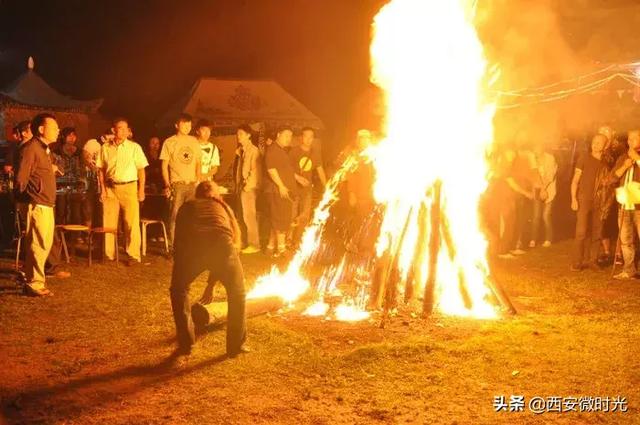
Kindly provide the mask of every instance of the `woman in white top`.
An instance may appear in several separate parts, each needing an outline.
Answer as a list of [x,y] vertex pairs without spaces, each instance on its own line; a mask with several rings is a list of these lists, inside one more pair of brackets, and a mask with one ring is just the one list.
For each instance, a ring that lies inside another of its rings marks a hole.
[[544,238],[543,247],[550,247],[553,233],[552,218],[552,210],[553,202],[556,196],[556,176],[558,168],[557,162],[552,154],[546,151],[544,146],[541,144],[534,149],[533,155],[533,159],[539,178],[534,180],[533,216],[532,221],[531,239],[529,245],[532,248],[536,246],[541,221],[544,225]]

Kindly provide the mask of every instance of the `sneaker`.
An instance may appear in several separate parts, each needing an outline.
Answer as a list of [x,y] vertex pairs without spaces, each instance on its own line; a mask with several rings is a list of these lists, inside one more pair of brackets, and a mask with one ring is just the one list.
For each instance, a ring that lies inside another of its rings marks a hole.
[[178,345],[178,346],[173,352],[173,356],[190,356],[193,351],[193,345]]
[[44,286],[40,287],[35,287],[30,284],[25,284],[24,287],[25,294],[29,296],[40,297],[49,296],[53,296],[53,292],[52,292]]
[[533,240],[532,239],[529,243],[529,248],[535,248],[536,246],[536,242]]
[[71,273],[61,268],[61,265],[57,265],[45,270],[45,276],[50,277],[52,277],[60,279],[65,279],[70,277]]
[[510,253],[506,253],[504,254],[500,254],[496,256],[500,259],[506,260],[510,259],[514,259],[517,257]]
[[602,268],[609,266],[613,264],[613,257],[609,254],[603,254],[597,259],[597,264]]
[[248,254],[246,255],[258,253],[260,252],[260,249],[254,246],[250,245],[245,248],[241,250],[242,255],[243,254]]
[[582,265],[578,264],[574,264],[570,266],[570,271],[574,272],[578,272],[582,271],[583,268]]
[[516,249],[509,252],[514,255],[523,255],[527,252],[519,248]]
[[157,240],[158,242],[163,243],[164,243],[165,240],[164,237],[158,237]]
[[615,265],[623,265],[624,263],[622,256],[616,255],[615,260]]
[[551,241],[547,240],[543,242],[542,247],[547,248],[551,246]]
[[54,273],[53,273],[52,277],[59,279],[66,279],[70,277],[71,277],[71,273],[69,271],[63,270],[59,270]]
[[129,267],[134,267],[140,265],[141,265],[141,261],[134,258],[127,258],[129,259],[125,260],[125,265]]
[[252,350],[248,347],[246,345],[242,345],[237,351],[228,352],[227,355],[230,358],[235,358],[239,355],[242,354],[246,354],[251,352]]
[[588,263],[583,265],[582,268],[583,269],[588,269],[594,271],[599,271],[602,269],[598,264],[597,262],[590,262]]
[[614,279],[619,280],[626,280],[631,279],[634,277],[628,273],[624,271],[620,273],[613,276]]

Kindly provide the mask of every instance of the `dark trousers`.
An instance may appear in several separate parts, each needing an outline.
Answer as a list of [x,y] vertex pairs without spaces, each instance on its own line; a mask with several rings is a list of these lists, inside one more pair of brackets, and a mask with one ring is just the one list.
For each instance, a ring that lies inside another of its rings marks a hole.
[[221,281],[225,288],[227,294],[228,310],[227,325],[226,348],[228,354],[237,353],[246,339],[245,308],[245,294],[243,270],[236,250],[228,240],[214,240],[208,239],[194,242],[188,252],[175,252],[170,292],[173,314],[175,322],[179,347],[190,347],[195,341],[195,335],[190,313],[190,306],[188,294],[190,286],[194,279],[204,271],[208,270],[210,274],[209,281]]
[[46,261],[45,266],[45,270],[49,271],[54,269],[62,263],[62,244],[61,239],[57,231],[54,231],[52,246]]
[[196,183],[182,183],[176,182],[171,185],[170,213],[169,220],[169,231],[170,245],[173,245],[175,234],[175,223],[179,209],[186,202],[195,198],[195,193]]
[[599,247],[602,237],[602,233],[603,221],[600,215],[600,208],[593,201],[585,200],[578,200],[578,210],[576,214],[576,231],[575,236],[573,264],[577,266],[589,262],[595,262],[597,259]]
[[544,228],[544,237],[542,240],[551,242],[553,233],[552,220],[552,209],[553,203],[534,199],[532,202],[533,210],[532,225],[530,239],[532,241],[537,241],[539,236],[540,224],[543,224]]
[[513,235],[515,248],[521,248],[524,242],[526,224],[530,214],[531,205],[531,201],[523,195],[517,194],[515,200],[514,234]]
[[[495,208],[498,214],[493,224],[495,227],[495,234],[497,235],[498,245],[497,254],[506,254],[515,248],[516,243],[515,239],[516,229],[516,201],[511,197],[505,197],[502,199],[497,199],[495,205],[489,208]],[[501,233],[501,224],[501,222],[503,229]]]

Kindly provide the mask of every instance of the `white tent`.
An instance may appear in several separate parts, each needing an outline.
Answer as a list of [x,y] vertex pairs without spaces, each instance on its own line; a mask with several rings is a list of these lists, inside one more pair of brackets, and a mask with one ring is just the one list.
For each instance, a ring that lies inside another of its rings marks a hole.
[[10,137],[13,126],[21,121],[31,119],[40,112],[52,112],[56,117],[61,127],[68,126],[74,126],[81,140],[85,140],[92,132],[92,121],[101,124],[97,112],[102,103],[102,99],[88,100],[77,100],[59,93],[35,72],[33,59],[29,58],[27,70],[6,87],[0,88],[0,130],[0,140],[6,140]]
[[213,123],[214,128],[234,128],[242,124],[260,123],[268,128],[274,128],[281,125],[288,125],[298,129],[305,126],[322,129],[323,125],[320,119],[273,80],[245,80],[206,78],[200,78],[193,86],[191,90],[160,118],[159,125],[166,126],[173,124],[177,115],[182,112],[188,113],[196,119],[206,119]]

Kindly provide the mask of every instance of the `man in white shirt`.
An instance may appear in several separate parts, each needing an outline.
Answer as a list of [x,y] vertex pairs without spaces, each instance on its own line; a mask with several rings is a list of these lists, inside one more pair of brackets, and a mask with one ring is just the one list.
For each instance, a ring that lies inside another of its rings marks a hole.
[[[123,118],[116,118],[113,122],[113,128],[114,138],[105,142],[101,147],[96,163],[99,173],[100,186],[103,190],[100,195],[100,199],[103,204],[103,227],[108,228],[117,228],[120,209],[123,208],[126,242],[126,250],[128,257],[127,264],[131,266],[141,263],[141,246],[139,210],[139,202],[144,201],[145,173],[144,168],[148,166],[148,162],[140,145],[128,139],[130,132],[128,121]],[[111,260],[115,257],[114,234],[105,234],[105,256]]]
[[202,155],[201,162],[201,181],[212,181],[218,170],[220,165],[220,156],[218,147],[213,143],[209,141],[212,127],[208,120],[199,120],[195,128],[196,137],[200,145]]
[[189,135],[192,127],[192,119],[189,114],[181,113],[175,124],[176,134],[166,139],[163,145],[160,156],[162,163],[162,173],[164,184],[164,195],[171,200],[169,224],[170,244],[173,244],[175,229],[175,223],[178,211],[185,202],[195,198],[195,186],[201,179],[201,160],[202,152],[198,140],[194,137]]

